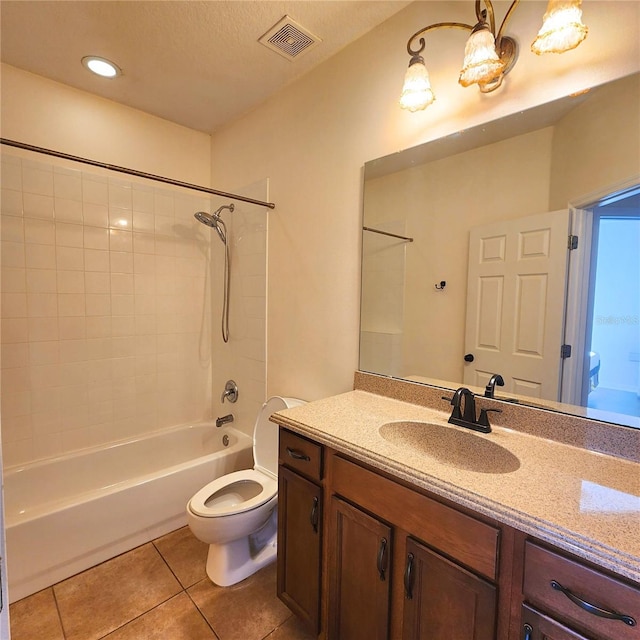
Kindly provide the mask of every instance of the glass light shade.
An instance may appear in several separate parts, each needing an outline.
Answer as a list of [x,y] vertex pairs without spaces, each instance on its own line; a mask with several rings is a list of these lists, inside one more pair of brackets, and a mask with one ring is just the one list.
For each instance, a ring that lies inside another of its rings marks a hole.
[[428,72],[421,58],[416,61],[412,60],[406,73],[401,96],[399,101],[401,108],[406,109],[412,112],[424,109],[432,103],[435,99],[431,86]]
[[463,68],[460,74],[459,82],[462,86],[467,87],[476,83],[486,84],[496,79],[502,74],[505,65],[500,59],[495,48],[495,38],[487,26],[472,32],[466,44]]
[[582,22],[581,0],[550,0],[544,17],[542,26],[530,50],[539,55],[545,53],[561,53],[577,47],[586,37],[588,29]]

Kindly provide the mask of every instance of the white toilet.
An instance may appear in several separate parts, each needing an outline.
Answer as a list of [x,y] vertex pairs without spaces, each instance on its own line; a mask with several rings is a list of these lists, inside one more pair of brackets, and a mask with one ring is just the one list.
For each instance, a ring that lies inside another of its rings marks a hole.
[[269,399],[259,411],[254,428],[254,468],[224,475],[208,484],[194,495],[187,505],[187,519],[190,529],[197,538],[210,545],[207,559],[206,572],[210,579],[219,586],[230,586],[244,579],[276,559],[277,546],[278,426],[268,420],[271,414],[280,410],[304,404],[302,400],[276,396]]

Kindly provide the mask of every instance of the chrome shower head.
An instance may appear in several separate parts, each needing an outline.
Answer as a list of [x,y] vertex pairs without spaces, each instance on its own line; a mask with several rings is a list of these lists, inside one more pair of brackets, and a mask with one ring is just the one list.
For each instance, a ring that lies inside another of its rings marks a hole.
[[212,214],[201,211],[195,213],[194,217],[200,222],[211,228],[215,229],[222,242],[226,244],[226,227],[224,221],[221,219],[220,214],[222,210],[227,209],[231,212],[233,212],[235,207],[233,203],[229,205],[224,205],[220,207]]
[[213,216],[203,211],[199,211],[194,214],[194,217],[200,222],[212,228],[216,228],[217,224],[217,219]]

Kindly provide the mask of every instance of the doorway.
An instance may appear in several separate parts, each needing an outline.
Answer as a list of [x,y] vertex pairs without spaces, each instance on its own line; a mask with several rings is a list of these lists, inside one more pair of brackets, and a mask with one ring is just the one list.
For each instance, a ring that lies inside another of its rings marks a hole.
[[586,392],[585,406],[596,410],[640,417],[640,187],[605,197],[593,206],[593,222],[589,308],[588,316],[590,320],[587,333],[588,365],[583,371],[582,389]]

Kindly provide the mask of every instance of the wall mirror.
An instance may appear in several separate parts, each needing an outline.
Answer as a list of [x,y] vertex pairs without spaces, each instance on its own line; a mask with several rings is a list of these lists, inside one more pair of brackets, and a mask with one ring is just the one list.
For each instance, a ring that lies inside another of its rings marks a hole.
[[363,248],[359,370],[452,389],[465,385],[482,394],[492,374],[500,374],[505,384],[494,388],[496,398],[640,428],[640,73],[570,96],[364,164]]

